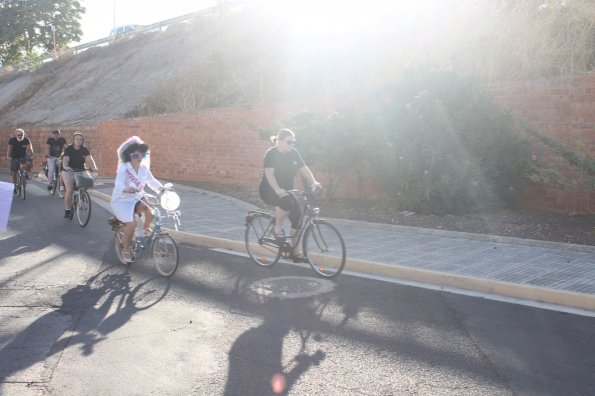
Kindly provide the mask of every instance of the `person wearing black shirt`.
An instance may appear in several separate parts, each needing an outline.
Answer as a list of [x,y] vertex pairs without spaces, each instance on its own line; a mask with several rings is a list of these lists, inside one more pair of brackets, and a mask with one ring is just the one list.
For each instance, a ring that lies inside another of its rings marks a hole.
[[277,238],[284,238],[283,223],[288,216],[290,221],[294,238],[293,244],[295,245],[301,216],[300,207],[293,196],[286,191],[294,188],[294,180],[297,173],[311,185],[319,185],[310,169],[305,163],[299,153],[294,147],[296,141],[294,132],[288,129],[283,129],[275,136],[271,137],[271,142],[275,145],[266,152],[264,158],[264,169],[259,188],[260,197],[267,204],[276,207],[276,215],[274,233]]
[[64,149],[62,164],[64,172],[62,172],[62,179],[64,183],[65,189],[64,201],[65,209],[64,217],[67,218],[70,216],[70,209],[72,202],[72,197],[74,189],[75,177],[75,173],[83,173],[87,169],[97,172],[97,168],[95,162],[88,149],[83,144],[85,140],[81,132],[75,132],[73,135],[73,143]]
[[63,148],[66,144],[66,140],[61,136],[60,137],[61,132],[58,128],[52,131],[52,136],[47,139],[46,143],[48,146],[48,153],[46,156],[47,160],[48,172],[48,184],[47,189],[50,190],[52,183],[54,179],[57,175],[56,168],[56,163],[61,154],[62,154]]
[[[16,185],[16,174],[21,162],[25,163],[25,169],[30,172],[32,165],[32,160],[30,156],[27,156],[27,148],[32,156],[35,154],[30,141],[27,137],[26,139],[24,130],[19,128],[15,132],[15,136],[9,139],[8,143],[7,158],[10,164],[10,168],[13,182]],[[16,195],[16,186],[13,191]]]

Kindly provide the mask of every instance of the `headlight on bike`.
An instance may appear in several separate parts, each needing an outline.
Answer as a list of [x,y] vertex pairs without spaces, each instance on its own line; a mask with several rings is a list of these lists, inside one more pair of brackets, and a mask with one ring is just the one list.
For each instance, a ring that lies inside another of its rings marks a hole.
[[172,191],[165,191],[161,196],[160,201],[161,205],[165,210],[170,211],[174,211],[179,207],[180,203],[180,198],[178,194]]

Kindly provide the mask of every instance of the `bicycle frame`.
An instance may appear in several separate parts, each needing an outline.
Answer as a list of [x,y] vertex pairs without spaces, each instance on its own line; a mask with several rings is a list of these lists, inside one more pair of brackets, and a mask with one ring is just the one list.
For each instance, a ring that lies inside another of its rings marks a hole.
[[259,242],[264,242],[277,245],[281,250],[282,257],[287,258],[291,256],[295,247],[300,246],[305,231],[308,225],[315,222],[319,217],[320,209],[316,207],[312,207],[307,197],[307,194],[298,190],[289,190],[288,193],[293,195],[299,205],[298,198],[304,198],[304,206],[301,210],[302,214],[297,232],[297,236],[293,244],[293,240],[296,236],[294,235],[285,236],[282,245],[275,239],[265,236],[271,234],[274,226],[275,226],[275,216],[271,212],[261,211],[249,211],[248,216],[258,213],[269,215],[273,215],[271,221],[263,234],[263,236]]

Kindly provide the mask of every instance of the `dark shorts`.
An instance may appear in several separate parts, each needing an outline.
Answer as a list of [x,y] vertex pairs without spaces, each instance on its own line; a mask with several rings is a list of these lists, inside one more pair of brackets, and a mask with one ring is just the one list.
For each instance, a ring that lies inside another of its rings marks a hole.
[[289,212],[289,219],[293,229],[298,229],[299,227],[301,216],[301,211],[298,203],[292,194],[288,194],[280,198],[268,184],[269,183],[261,183],[259,187],[259,194],[262,200],[268,205],[278,207],[287,212]]
[[19,158],[12,158],[10,168],[11,172],[15,172],[19,169],[20,165],[21,162],[32,163],[32,161],[30,157],[26,156],[25,157]]

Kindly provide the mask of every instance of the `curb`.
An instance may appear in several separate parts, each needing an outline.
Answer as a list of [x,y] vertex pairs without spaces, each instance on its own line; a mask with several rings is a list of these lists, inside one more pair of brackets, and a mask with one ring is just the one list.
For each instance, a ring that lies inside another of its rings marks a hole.
[[[431,236],[445,237],[449,238],[474,240],[478,241],[545,248],[552,249],[568,250],[586,253],[595,253],[595,246],[566,243],[503,236],[486,234],[478,234],[465,232],[435,229],[418,227],[369,222],[325,217],[334,224],[346,227],[394,231],[405,233],[413,233]],[[262,210],[262,208],[238,199],[214,192],[180,184],[176,184],[176,188],[180,186],[187,191],[197,191],[202,194],[217,197],[232,203],[247,210]]]
[[[348,257],[344,269],[352,272],[394,279],[418,282],[441,287],[446,287],[522,299],[592,311],[595,311],[595,295],[585,294],[561,290],[551,289],[528,285],[523,285],[481,278],[464,276],[403,266],[396,264],[388,264],[356,259],[352,259]],[[232,240],[191,233],[180,231],[170,230],[171,234],[178,240],[185,243],[235,251],[245,253],[245,247],[243,241]],[[109,195],[89,189],[90,194],[105,201],[110,201]],[[411,232],[408,227],[387,225],[391,227],[398,227],[401,232]],[[505,237],[498,237],[501,243],[510,243],[504,241]],[[514,240],[519,238],[507,238]]]

